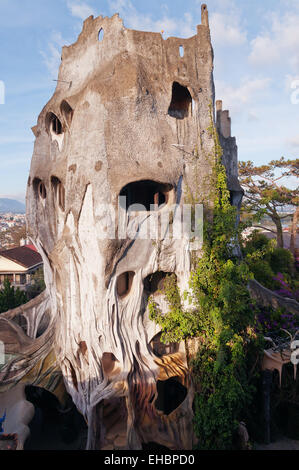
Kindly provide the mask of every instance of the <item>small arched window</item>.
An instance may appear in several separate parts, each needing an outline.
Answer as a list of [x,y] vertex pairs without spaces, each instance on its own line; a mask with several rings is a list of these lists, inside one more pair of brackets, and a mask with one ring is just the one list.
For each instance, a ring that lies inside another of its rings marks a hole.
[[68,126],[70,126],[73,116],[73,110],[71,106],[69,105],[67,101],[63,100],[60,106],[60,108],[62,115],[63,115]]
[[98,39],[100,42],[103,41],[104,37],[104,30],[101,28],[98,34]]
[[51,182],[55,197],[59,207],[63,212],[65,209],[65,192],[64,187],[62,183],[57,177],[53,176],[51,178]]
[[59,135],[63,134],[63,128],[61,122],[57,116],[53,113],[48,113],[46,120],[46,126],[49,132],[56,134],[54,135]]
[[137,211],[151,211],[152,207],[160,208],[168,203],[169,194],[173,187],[172,185],[149,180],[143,180],[130,183],[121,190],[120,195],[122,198],[126,198],[124,203],[123,199],[120,200],[120,206],[126,210]]
[[33,187],[36,197],[40,198],[41,200],[45,200],[47,195],[46,188],[43,182],[39,178],[35,178],[33,182]]
[[123,298],[128,295],[131,289],[135,273],[133,272],[125,272],[118,277],[117,282],[117,293],[120,298]]

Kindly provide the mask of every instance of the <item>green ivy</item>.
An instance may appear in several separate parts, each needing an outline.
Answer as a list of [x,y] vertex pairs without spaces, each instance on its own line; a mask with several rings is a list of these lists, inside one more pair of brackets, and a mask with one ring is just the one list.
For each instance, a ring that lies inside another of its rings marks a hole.
[[200,345],[198,352],[191,362],[190,367],[196,388],[194,427],[199,443],[199,449],[230,449],[234,447],[234,440],[239,422],[246,419],[248,409],[253,399],[255,389],[253,383],[257,372],[254,366],[261,350],[261,340],[254,331],[255,312],[247,289],[248,281],[252,276],[246,263],[234,256],[234,249],[238,239],[238,230],[236,226],[236,208],[231,206],[225,168],[222,163],[222,151],[215,126],[211,124],[209,131],[214,140],[214,153],[211,157],[214,163],[214,199],[213,220],[204,226],[204,243],[202,256],[197,259],[195,268],[191,275],[189,292],[184,294],[184,298],[189,300],[190,308],[183,308],[175,276],[170,276],[163,288],[169,308],[168,313],[163,315],[153,300],[150,301],[150,316],[162,327],[162,341],[166,343],[194,337],[198,338]]

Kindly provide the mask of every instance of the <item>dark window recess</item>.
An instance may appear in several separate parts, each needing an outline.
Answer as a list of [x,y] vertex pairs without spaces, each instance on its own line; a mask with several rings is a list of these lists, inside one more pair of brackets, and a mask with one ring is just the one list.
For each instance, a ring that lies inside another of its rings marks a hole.
[[54,193],[59,206],[62,211],[66,210],[65,209],[65,192],[64,187],[62,183],[57,177],[53,176],[51,178],[51,182]]
[[12,319],[14,323],[16,323],[23,330],[25,334],[27,334],[27,330],[28,324],[27,326],[27,321],[26,317],[21,314],[18,314]]
[[[143,210],[150,211],[151,209],[151,205],[157,205],[159,208],[168,202],[168,192],[172,189],[172,185],[159,183],[154,181],[146,180],[135,182],[129,184],[122,189],[119,196],[126,197],[125,206],[122,200],[120,204],[121,207],[127,210],[134,210],[139,211]],[[141,205],[144,208],[137,207]]]
[[75,370],[72,364],[70,362],[69,365],[70,363],[71,376],[73,384],[77,392],[78,392],[78,383]]
[[168,273],[160,271],[151,274],[144,279],[144,287],[145,289],[148,294],[153,294],[158,291],[163,291],[164,289],[164,282],[166,278],[166,277],[173,276],[177,276],[173,273]]
[[62,113],[68,125],[70,126],[73,116],[73,110],[67,101],[63,100],[60,107]]
[[155,407],[166,415],[168,415],[176,409],[182,404],[186,397],[188,392],[186,388],[179,381],[179,377],[173,377],[165,381],[157,381],[157,388],[158,396],[155,402]]
[[189,115],[190,110],[192,106],[192,98],[188,88],[183,86],[174,81],[172,91],[172,100],[168,110],[168,114],[172,117],[179,119],[183,119]]
[[113,353],[109,353],[105,352],[102,356],[102,366],[105,373],[106,374],[108,375],[112,372],[115,367],[117,360]]
[[46,190],[45,186],[43,182],[40,182],[39,185],[39,194],[42,199],[45,199],[46,197]]
[[179,349],[179,344],[177,343],[171,343],[165,344],[161,342],[161,332],[154,337],[150,343],[150,346],[155,356],[160,357],[171,354],[177,353]]
[[51,318],[50,313],[46,311],[43,316],[38,326],[37,332],[36,334],[36,338],[38,338],[44,334],[48,328]]
[[70,396],[67,397],[66,407],[62,409],[56,396],[42,388],[33,386],[25,386],[25,393],[26,399],[34,405],[35,411],[34,417],[29,424],[30,434],[24,445],[25,450],[70,450],[69,444],[73,443],[71,449],[84,449],[86,445],[86,437],[87,427],[84,419],[74,405]]
[[47,116],[46,121],[46,125],[49,130],[54,132],[57,135],[59,135],[63,133],[63,130],[61,122],[57,116],[53,113],[49,113]]
[[39,178],[35,178],[33,181],[33,188],[36,196],[42,198],[40,199],[45,199],[46,197],[46,189],[44,184]]
[[133,272],[125,272],[118,277],[117,282],[117,293],[120,298],[125,297],[130,291],[132,286],[133,280],[135,273]]

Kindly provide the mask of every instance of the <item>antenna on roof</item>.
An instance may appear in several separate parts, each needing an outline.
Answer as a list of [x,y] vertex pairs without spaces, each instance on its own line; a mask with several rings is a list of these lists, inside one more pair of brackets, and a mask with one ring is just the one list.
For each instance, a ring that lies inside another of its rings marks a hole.
[[53,81],[57,82],[68,83],[69,84],[69,88],[71,88],[72,84],[72,81],[68,81],[56,79],[53,79]]

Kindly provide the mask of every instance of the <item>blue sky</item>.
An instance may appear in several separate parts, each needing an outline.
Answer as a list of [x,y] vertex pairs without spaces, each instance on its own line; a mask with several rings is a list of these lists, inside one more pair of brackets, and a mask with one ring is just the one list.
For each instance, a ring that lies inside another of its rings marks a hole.
[[[5,85],[5,104],[0,104],[0,197],[24,199],[34,139],[31,128],[36,123],[38,114],[54,92],[62,46],[75,42],[81,30],[83,20],[91,14],[109,16],[118,11],[126,27],[151,31],[165,31],[164,36],[190,37],[196,33],[196,25],[200,23],[200,6],[202,2],[198,0],[84,0],[0,0],[0,79]],[[299,0],[208,0],[213,47],[215,52],[215,70],[216,98],[223,100],[225,109],[230,109],[232,120],[232,132],[237,138],[240,160],[252,160],[258,165],[283,156],[290,158],[299,157],[299,92],[292,88],[292,84],[299,90]],[[291,103],[292,93],[298,104]]]

